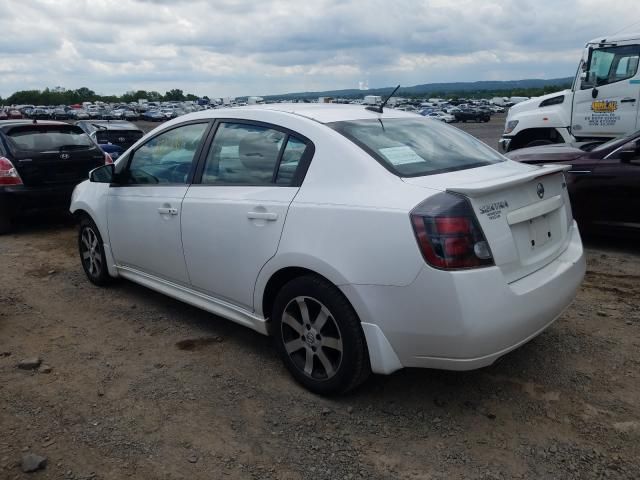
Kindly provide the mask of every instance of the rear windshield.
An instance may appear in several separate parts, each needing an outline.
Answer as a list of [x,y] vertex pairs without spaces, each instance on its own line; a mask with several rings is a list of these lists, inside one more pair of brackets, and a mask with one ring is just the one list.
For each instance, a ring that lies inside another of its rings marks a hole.
[[85,149],[94,147],[95,145],[92,141],[79,127],[70,125],[25,125],[12,128],[7,134],[15,150],[40,152],[49,151],[57,151],[67,149]]
[[417,117],[413,118],[356,120],[330,123],[331,127],[361,147],[393,173],[402,177],[422,176],[477,167],[504,161],[504,157],[471,136],[454,127],[448,126],[436,120]]

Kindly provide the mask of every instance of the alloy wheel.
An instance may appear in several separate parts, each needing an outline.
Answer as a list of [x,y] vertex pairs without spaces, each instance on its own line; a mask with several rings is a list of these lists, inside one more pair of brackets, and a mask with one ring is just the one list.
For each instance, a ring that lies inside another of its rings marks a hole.
[[94,277],[99,277],[102,271],[103,264],[98,237],[91,227],[87,226],[82,231],[80,244],[82,261],[84,264],[88,273]]
[[343,356],[343,338],[336,320],[326,306],[316,299],[306,296],[298,296],[291,300],[287,305],[282,315],[281,328],[281,334],[285,350],[295,366],[306,376],[315,380],[327,380],[332,378],[337,372],[342,362]]

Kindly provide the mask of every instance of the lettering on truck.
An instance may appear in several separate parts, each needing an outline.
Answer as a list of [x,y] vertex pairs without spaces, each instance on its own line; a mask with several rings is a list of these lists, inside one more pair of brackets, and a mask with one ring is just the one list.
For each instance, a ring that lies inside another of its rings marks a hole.
[[618,101],[602,100],[592,101],[591,109],[593,113],[589,116],[585,116],[584,121],[588,123],[589,126],[611,126],[616,124],[616,122],[620,120],[620,116],[615,114],[615,113],[618,108]]

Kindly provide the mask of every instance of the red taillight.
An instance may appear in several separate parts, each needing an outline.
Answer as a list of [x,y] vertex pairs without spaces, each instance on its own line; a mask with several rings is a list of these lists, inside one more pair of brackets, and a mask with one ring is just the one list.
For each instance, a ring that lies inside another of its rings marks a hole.
[[17,171],[10,160],[4,157],[0,157],[0,185],[22,185],[23,183]]
[[108,164],[113,164],[114,162],[110,154],[105,152],[105,165]]
[[494,264],[488,245],[471,206],[466,198],[448,193],[440,193],[420,204],[411,213],[411,220],[418,243],[424,258],[430,266],[442,269],[457,269],[481,267]]

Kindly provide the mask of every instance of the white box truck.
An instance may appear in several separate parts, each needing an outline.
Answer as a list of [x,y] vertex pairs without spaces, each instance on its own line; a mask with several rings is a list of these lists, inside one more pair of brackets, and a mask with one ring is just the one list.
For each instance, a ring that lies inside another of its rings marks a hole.
[[382,98],[381,96],[371,95],[366,95],[363,100],[363,104],[368,105],[378,105],[382,103]]
[[566,143],[579,141],[604,140],[631,133],[640,128],[639,110],[640,100],[640,74],[639,70],[640,48],[640,33],[620,35],[595,39],[586,44],[572,88],[519,103],[510,108],[505,123],[504,133],[499,142],[504,152],[519,148],[556,143]]

